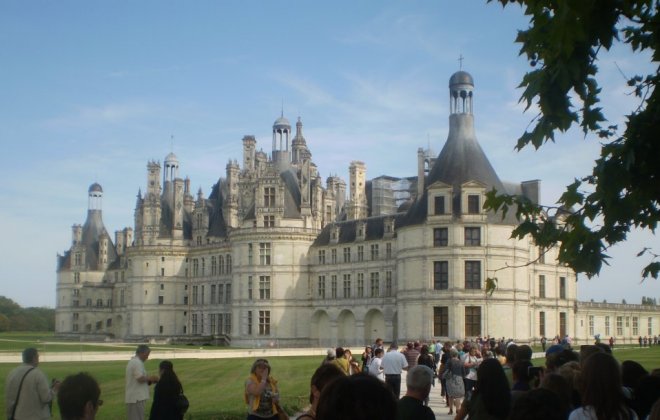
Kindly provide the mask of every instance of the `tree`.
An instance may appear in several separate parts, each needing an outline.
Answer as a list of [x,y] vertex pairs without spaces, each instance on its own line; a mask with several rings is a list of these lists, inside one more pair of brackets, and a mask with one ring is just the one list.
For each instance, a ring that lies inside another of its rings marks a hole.
[[[558,261],[589,277],[596,276],[609,257],[606,253],[609,247],[626,239],[632,228],[648,229],[654,233],[660,216],[660,166],[657,162],[660,152],[660,93],[656,88],[660,78],[658,66],[652,74],[630,76],[628,82],[631,92],[639,98],[639,107],[627,116],[625,129],[620,133],[618,126],[608,123],[599,104],[600,91],[596,62],[600,51],[610,49],[614,43],[623,43],[636,53],[650,51],[654,63],[660,62],[660,5],[658,0],[497,0],[505,7],[510,3],[518,3],[530,20],[530,28],[518,32],[516,42],[521,44],[520,54],[526,56],[533,70],[526,73],[519,87],[524,88],[521,99],[529,109],[534,103],[539,110],[526,131],[517,141],[516,150],[531,145],[538,150],[545,142],[554,141],[555,132],[565,132],[577,124],[585,134],[595,134],[602,144],[600,157],[595,161],[591,174],[576,178],[559,199],[557,207],[536,204],[521,196],[499,194],[494,190],[488,193],[485,208],[505,213],[514,208],[520,224],[513,230],[512,237],[520,238],[530,235],[539,247],[559,246]],[[637,256],[650,255],[652,260],[642,271],[643,278],[652,277],[657,279],[660,268],[659,255],[645,247]]]

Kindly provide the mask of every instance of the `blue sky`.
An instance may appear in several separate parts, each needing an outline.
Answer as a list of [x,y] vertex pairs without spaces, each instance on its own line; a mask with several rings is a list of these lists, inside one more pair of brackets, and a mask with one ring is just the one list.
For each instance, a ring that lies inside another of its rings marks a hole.
[[[145,1],[141,2],[17,1],[0,2],[0,141],[2,145],[0,227],[5,239],[0,245],[0,293],[25,306],[54,306],[56,257],[70,246],[72,224],[85,222],[88,185],[97,181],[104,187],[103,210],[105,226],[111,232],[133,225],[135,195],[146,183],[146,165],[149,160],[160,160],[172,150],[180,159],[180,175],[190,177],[194,191],[201,187],[206,196],[231,158],[241,160],[241,136],[256,134],[259,148],[270,153],[270,130],[282,109],[292,123],[301,116],[308,146],[323,178],[335,173],[346,179],[350,160],[365,161],[368,177],[415,175],[417,147],[430,147],[437,155],[446,141],[448,120],[448,78],[459,69],[459,56],[464,56],[463,68],[475,78],[475,114],[477,137],[501,179],[511,181],[542,179],[542,202],[552,204],[573,178],[587,174],[600,149],[597,140],[573,130],[537,152],[531,149],[516,153],[513,146],[534,114],[522,112],[517,86],[529,65],[517,54],[516,31],[528,25],[520,9],[477,1],[338,1],[325,3],[304,1]],[[579,299],[639,302],[642,295],[660,297],[660,287],[653,279],[640,284],[640,270],[648,261],[634,256],[644,246],[660,247],[657,237],[641,233],[609,252],[614,258],[598,279],[579,279]],[[600,58],[605,114],[615,123],[637,106],[616,66],[628,76],[649,68],[649,56],[632,55],[626,48],[617,48]]]

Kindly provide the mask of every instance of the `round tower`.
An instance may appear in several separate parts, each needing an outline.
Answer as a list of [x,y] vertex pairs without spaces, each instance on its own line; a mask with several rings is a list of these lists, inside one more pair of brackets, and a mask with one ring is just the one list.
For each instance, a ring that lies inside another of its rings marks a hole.
[[165,168],[164,175],[164,183],[168,181],[174,181],[178,176],[179,163],[178,159],[174,153],[169,153],[165,158],[164,164]]
[[101,185],[97,183],[93,183],[89,188],[88,193],[88,210],[102,210],[102,201],[103,191]]
[[474,84],[472,76],[468,73],[462,70],[453,74],[449,80],[450,100],[450,114],[473,114],[473,96]]

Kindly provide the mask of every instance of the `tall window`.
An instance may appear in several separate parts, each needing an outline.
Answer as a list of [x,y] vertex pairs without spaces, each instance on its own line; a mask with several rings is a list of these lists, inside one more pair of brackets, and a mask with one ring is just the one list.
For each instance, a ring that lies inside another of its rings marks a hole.
[[231,303],[232,296],[231,289],[231,285],[229,282],[227,285],[226,283],[225,303]]
[[433,320],[433,326],[434,330],[433,335],[436,337],[448,337],[448,307],[434,307]]
[[546,275],[539,275],[539,297],[541,298],[545,298],[546,296],[545,276]]
[[252,311],[247,311],[247,335],[252,335],[252,330],[253,322]]
[[226,255],[226,272],[227,274],[231,274],[232,272],[232,259],[230,254]]
[[192,334],[197,334],[198,332],[198,314],[192,314]]
[[211,291],[210,302],[211,304],[215,304],[216,302],[216,289],[217,289],[216,285],[211,285]]
[[379,297],[379,273],[377,272],[372,272],[370,275],[370,289],[371,293],[370,296],[373,297]]
[[325,264],[326,259],[325,258],[325,250],[319,250],[318,253],[318,263],[321,265]]
[[371,244],[371,260],[377,260],[379,257],[379,245],[377,244]]
[[465,261],[465,289],[481,289],[481,261]]
[[273,215],[266,215],[263,220],[264,226],[265,227],[275,227],[275,216]]
[[[218,287],[218,303],[220,304],[225,303],[224,290],[225,292],[224,285],[225,284],[219,284]],[[249,298],[251,301],[252,297],[252,278],[251,275],[248,279],[248,288]]]
[[559,292],[560,296],[558,296],[562,299],[566,299],[566,278],[564,277],[560,277],[560,288]]
[[252,276],[248,276],[247,289],[248,296],[248,300],[252,300],[253,298],[253,278]]
[[210,330],[211,334],[215,334],[216,332],[216,314],[210,314],[209,317]]
[[351,275],[349,274],[344,274],[343,277],[343,297],[346,298],[350,298],[351,296]]
[[270,311],[263,310],[259,310],[259,335],[270,335]]
[[78,272],[74,272],[74,283],[79,284],[80,282],[80,273]]
[[617,336],[622,336],[623,334],[623,317],[621,316],[617,316],[616,323],[616,332]]
[[331,297],[334,299],[338,298],[337,297],[337,277],[336,275],[332,275],[331,278]]
[[198,304],[198,286],[193,286],[192,289],[192,303],[193,305]]
[[259,296],[261,300],[269,300],[271,297],[271,281],[270,276],[259,276]]
[[445,214],[446,213],[445,208],[445,197],[443,196],[435,196],[434,199],[434,214],[437,215]]
[[639,318],[637,317],[632,317],[632,334],[633,336],[637,336],[639,333]]
[[475,306],[466,306],[465,309],[465,337],[473,337],[481,335],[481,307]]
[[195,277],[199,275],[199,263],[198,259],[193,259],[193,268],[192,273],[193,271],[193,276]]
[[224,317],[224,323],[225,321],[224,329],[224,333],[227,334],[231,334],[231,313],[226,313]]
[[201,287],[201,300],[200,302],[203,306],[205,302],[205,287],[203,284]]
[[464,231],[465,233],[465,246],[481,246],[480,234],[481,230],[480,227],[465,227]]
[[592,315],[591,314],[588,318],[589,335],[592,336],[594,336],[594,316]]
[[648,317],[647,332],[648,335],[652,335],[653,334],[652,329],[653,319],[652,317]]
[[560,312],[559,315],[559,323],[560,337],[565,337],[567,333],[567,316],[566,312]]
[[337,262],[337,249],[332,249],[331,252],[331,262],[332,264],[336,264]]
[[264,206],[267,207],[275,207],[275,188],[273,187],[265,187],[264,190]]
[[387,297],[391,297],[392,295],[393,283],[392,276],[392,272],[390,271],[386,271],[386,275],[385,296]]
[[448,246],[448,228],[444,227],[442,228],[434,228],[433,231],[433,246],[436,247],[443,247]]
[[343,259],[344,263],[347,263],[351,261],[351,256],[350,247],[347,247],[343,248]]
[[357,297],[360,298],[364,297],[364,273],[358,273],[357,276]]
[[605,316],[605,334],[606,336],[610,336],[610,316]]
[[[218,269],[220,275],[224,274],[225,269],[224,262],[224,258],[222,255],[218,256]],[[250,265],[252,264],[251,253],[252,249],[251,246],[253,245],[249,244],[249,261],[248,261]]]
[[271,263],[271,243],[261,243],[259,244],[260,248],[259,250],[260,258],[260,265],[270,265]]
[[357,248],[357,260],[360,262],[364,260],[364,246],[362,245],[358,245]]
[[325,276],[319,276],[318,281],[318,297],[322,299],[325,299],[326,284],[325,280]]
[[392,243],[388,242],[386,245],[386,259],[388,259],[388,260],[392,258]]
[[448,289],[448,261],[435,261],[434,264],[433,285],[435,290],[444,290]]
[[546,327],[545,312],[541,311],[540,313],[539,311],[539,335],[541,336],[545,336],[546,334]]
[[481,209],[480,203],[480,199],[479,195],[468,195],[468,214],[479,214]]

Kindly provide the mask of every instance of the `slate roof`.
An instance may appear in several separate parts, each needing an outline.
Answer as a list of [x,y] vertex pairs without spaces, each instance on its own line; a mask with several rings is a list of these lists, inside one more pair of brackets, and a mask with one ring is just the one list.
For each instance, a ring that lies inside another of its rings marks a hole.
[[384,223],[386,219],[394,218],[395,232],[397,227],[405,217],[404,212],[399,214],[371,217],[364,219],[356,219],[345,221],[330,223],[325,226],[317,237],[312,246],[322,246],[330,244],[330,232],[334,226],[339,227],[339,235],[337,243],[342,244],[355,242],[358,223],[366,223],[365,241],[382,239],[385,232]]

